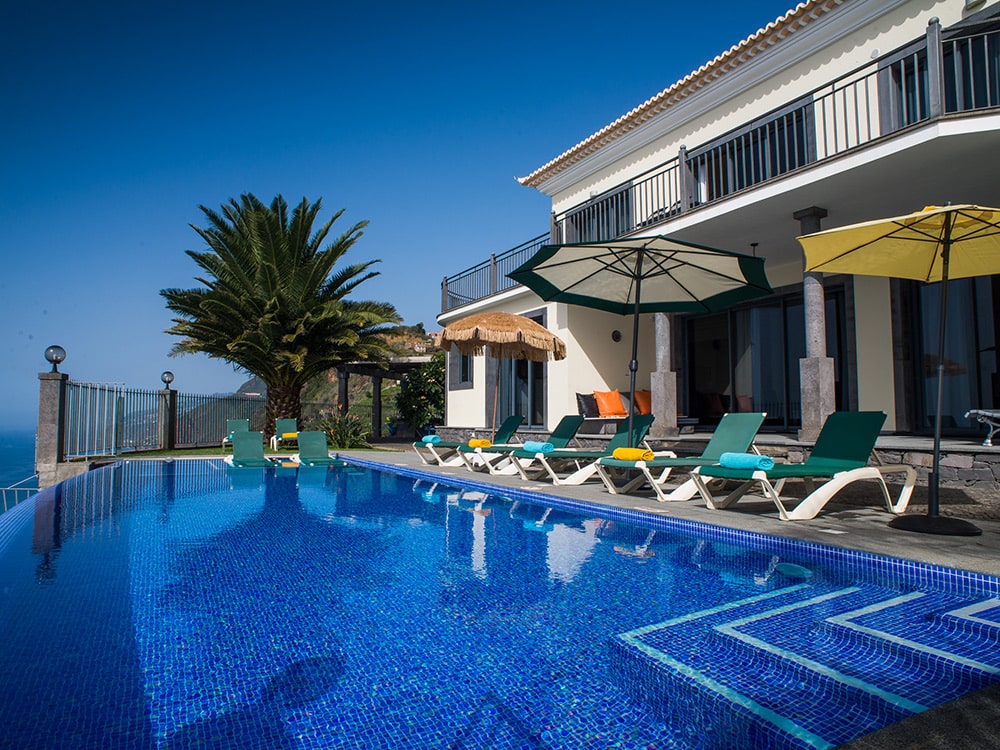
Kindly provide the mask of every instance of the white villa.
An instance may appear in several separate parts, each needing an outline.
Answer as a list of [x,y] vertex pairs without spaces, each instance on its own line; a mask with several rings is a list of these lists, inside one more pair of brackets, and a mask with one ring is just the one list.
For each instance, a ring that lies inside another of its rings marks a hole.
[[[804,273],[798,235],[949,203],[1000,206],[1000,0],[808,0],[519,180],[552,198],[551,224],[545,234],[444,280],[440,326],[476,312],[507,311],[535,318],[565,341],[569,357],[553,363],[500,362],[499,417],[520,412],[531,426],[550,430],[563,414],[578,412],[576,394],[628,388],[632,320],[596,310],[545,301],[505,277],[543,244],[662,234],[694,243],[762,256],[775,294],[712,315],[645,315],[640,324],[638,390],[652,390],[655,435],[675,435],[679,415],[709,427],[726,411],[767,411],[767,428],[814,437],[827,414],[836,409],[885,410],[887,431],[927,435],[933,428],[939,286],[886,278]],[[944,390],[945,435],[980,434],[982,429],[962,415],[969,409],[1000,409],[997,344],[1000,333],[1000,276],[951,282]],[[497,360],[448,353],[447,425],[478,428],[491,423]]]

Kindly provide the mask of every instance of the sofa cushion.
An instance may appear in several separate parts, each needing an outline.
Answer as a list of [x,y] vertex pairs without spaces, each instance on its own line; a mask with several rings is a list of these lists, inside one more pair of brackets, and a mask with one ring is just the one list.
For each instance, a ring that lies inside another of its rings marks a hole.
[[595,391],[594,396],[598,405],[599,416],[604,417],[626,417],[627,413],[619,391],[620,390],[616,389],[612,391]]
[[595,396],[591,393],[577,393],[576,396],[578,409],[578,413],[585,418],[595,418],[600,416]]

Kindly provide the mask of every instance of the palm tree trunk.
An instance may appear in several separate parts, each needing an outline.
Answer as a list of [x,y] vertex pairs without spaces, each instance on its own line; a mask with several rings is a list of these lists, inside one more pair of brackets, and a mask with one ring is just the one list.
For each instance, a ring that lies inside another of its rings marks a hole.
[[302,386],[272,385],[268,384],[267,401],[265,413],[264,438],[268,443],[275,432],[275,419],[280,418],[293,418],[301,421],[301,396]]

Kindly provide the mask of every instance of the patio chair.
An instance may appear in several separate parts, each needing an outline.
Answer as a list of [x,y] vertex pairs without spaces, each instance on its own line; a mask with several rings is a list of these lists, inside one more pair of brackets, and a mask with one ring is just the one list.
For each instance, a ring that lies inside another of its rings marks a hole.
[[224,461],[236,467],[267,467],[276,465],[274,461],[264,456],[263,433],[255,431],[238,431],[233,434],[233,453],[225,457]]
[[[468,441],[442,441],[432,442],[418,441],[413,443],[413,448],[424,464],[428,465],[451,466],[460,466],[464,463],[459,453],[459,446],[468,445]],[[525,417],[519,415],[512,415],[504,420],[496,431],[492,442],[499,444],[509,444]]]
[[271,439],[271,448],[278,451],[285,443],[295,443],[297,446],[298,433],[297,420],[292,418],[280,418],[275,420],[275,433]]
[[238,432],[249,432],[249,419],[229,419],[226,423],[226,427],[227,435],[222,439],[221,446],[224,451],[227,444],[232,444],[234,434]]
[[303,431],[298,433],[298,453],[291,455],[291,460],[304,466],[342,466],[347,465],[341,459],[332,458],[329,454],[329,449],[325,433],[318,431]]
[[994,435],[1000,428],[1000,411],[996,410],[989,410],[973,409],[967,411],[964,415],[965,419],[974,418],[979,422],[986,425],[989,431],[982,443],[983,446],[989,447],[993,445],[992,439]]
[[654,419],[653,415],[634,415],[632,435],[630,440],[627,417],[621,421],[605,449],[599,450],[576,449],[566,448],[543,452],[533,452],[520,449],[511,452],[512,464],[520,476],[527,481],[548,478],[555,485],[579,485],[596,475],[596,463],[599,458],[611,456],[616,448],[642,445]]
[[[715,429],[711,438],[699,456],[678,457],[675,453],[658,454],[652,460],[627,460],[604,457],[596,461],[596,470],[611,494],[629,494],[649,484],[660,502],[689,500],[698,493],[697,486],[690,477],[670,492],[666,492],[664,487],[674,469],[690,469],[697,466],[710,466],[718,463],[722,454],[727,452],[744,453],[752,449],[753,440],[766,417],[766,412],[726,413]],[[612,473],[625,470],[639,472],[637,476],[620,486],[615,483]]]
[[[459,454],[470,471],[480,471],[485,470],[494,475],[513,475],[517,473],[510,455],[511,451],[525,449],[526,443],[516,444],[496,444],[486,448],[463,445],[458,447]],[[553,448],[566,448],[574,438],[584,420],[583,415],[573,414],[563,417],[545,442]]]
[[[907,507],[916,479],[915,469],[906,465],[882,465],[873,448],[887,416],[882,412],[835,412],[828,417],[807,460],[801,464],[778,464],[769,469],[729,468],[723,465],[695,468],[691,475],[707,506],[712,509],[728,508],[744,497],[755,484],[759,485],[764,496],[774,502],[782,520],[806,520],[814,518],[838,491],[857,480],[872,479],[878,481],[888,512],[895,514],[903,513]],[[787,507],[781,493],[786,479],[804,479],[808,494],[792,508]],[[735,480],[742,482],[737,488],[721,499],[713,497],[706,482],[712,479]],[[903,487],[895,503],[891,499],[884,477],[889,474],[905,474]],[[868,466],[869,459],[873,454],[877,464]],[[815,486],[815,480],[823,480],[822,484]]]

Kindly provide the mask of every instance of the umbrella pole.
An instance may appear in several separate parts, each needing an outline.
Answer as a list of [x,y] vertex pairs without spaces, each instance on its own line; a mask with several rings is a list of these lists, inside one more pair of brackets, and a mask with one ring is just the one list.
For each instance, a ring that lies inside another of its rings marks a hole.
[[491,431],[491,442],[496,440],[496,422],[498,407],[498,402],[499,382],[501,374],[500,358],[497,358],[497,370],[495,382],[495,387],[493,413]]
[[635,273],[636,285],[633,318],[632,345],[631,358],[629,363],[630,381],[630,400],[628,418],[628,447],[634,447],[634,416],[636,377],[638,366],[637,360],[640,307],[642,263],[644,253],[641,247],[637,254],[637,260]]
[[950,215],[946,218],[942,248],[942,270],[937,371],[937,398],[933,447],[932,469],[928,477],[928,507],[926,515],[900,516],[890,521],[889,525],[894,528],[910,531],[942,535],[971,536],[982,535],[982,530],[966,520],[939,516],[939,479],[944,367],[944,354],[946,330],[948,281],[950,253]]

